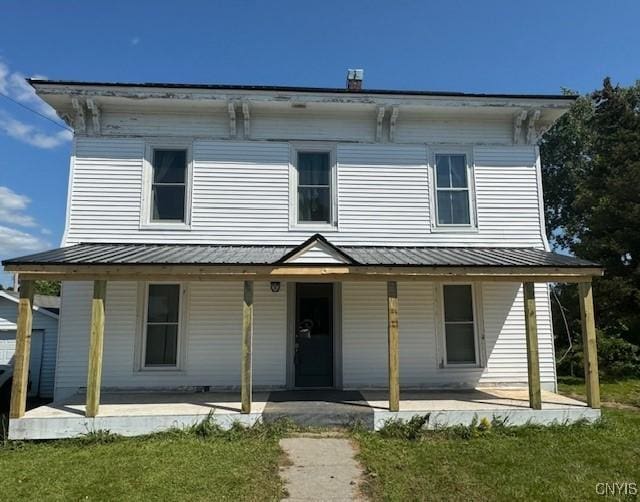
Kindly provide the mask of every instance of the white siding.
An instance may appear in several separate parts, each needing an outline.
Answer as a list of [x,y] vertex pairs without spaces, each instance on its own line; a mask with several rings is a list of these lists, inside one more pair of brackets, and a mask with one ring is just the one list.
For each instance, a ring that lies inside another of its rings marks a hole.
[[[58,319],[49,316],[34,310],[33,315],[32,330],[42,330],[43,334],[42,363],[40,371],[40,395],[43,397],[53,397],[56,366],[56,356],[58,340]],[[10,300],[4,298],[0,298],[0,330],[15,330],[17,319],[17,310],[18,304]]]
[[[215,283],[189,283],[185,340],[185,364],[182,371],[138,371],[136,361],[136,344],[139,340],[138,309],[138,286],[134,283],[108,283],[103,371],[103,386],[114,388],[177,388],[187,386],[210,386],[214,388],[238,388],[240,379],[241,283],[224,283],[224,289]],[[479,330],[484,333],[486,358],[483,368],[439,368],[435,295],[436,283],[416,282],[399,282],[400,371],[401,385],[406,388],[469,387],[486,385],[527,386],[527,374],[522,293],[519,283],[479,283]],[[342,367],[344,388],[381,388],[387,386],[387,332],[386,283],[346,283],[342,284]],[[286,380],[286,286],[278,293],[272,293],[267,282],[255,283],[254,354],[254,387],[259,388],[284,387]],[[56,397],[73,392],[86,384],[91,283],[65,283],[56,391]],[[541,379],[544,388],[553,389],[555,380],[553,345],[549,307],[545,285],[536,285]]]
[[277,140],[309,140],[374,141],[376,128],[376,114],[372,112],[365,112],[337,113],[333,111],[322,111],[307,109],[293,109],[287,112],[266,110],[252,111],[251,116],[250,137],[254,139]]
[[[376,137],[377,109],[357,110],[352,108],[348,111],[340,107],[319,107],[310,103],[303,109],[278,109],[266,104],[259,105],[253,104],[250,109],[250,128],[248,137],[255,140],[314,140],[364,142],[374,142]],[[214,105],[213,108],[200,107],[193,112],[183,111],[171,112],[109,109],[102,112],[102,134],[108,136],[142,136],[187,137],[217,139],[226,139],[230,137],[229,117],[226,107]],[[413,112],[402,109],[397,120],[394,140],[398,143],[450,143],[511,145],[513,140],[513,126],[511,117],[483,116],[472,117],[440,112]],[[236,129],[238,138],[244,137],[244,119],[242,111],[239,107],[236,111]],[[386,111],[382,136],[384,140],[388,140],[388,126],[390,111]]]
[[[289,142],[195,140],[193,144],[192,226],[190,230],[140,229],[140,220],[144,139],[78,138],[71,197],[70,220],[66,237],[67,244],[82,242],[177,242],[206,243],[299,244],[313,232],[289,229]],[[475,146],[474,151],[478,230],[455,234],[432,231],[429,202],[428,147],[423,145],[366,144],[344,143],[337,147],[338,177],[338,229],[323,232],[334,244],[478,246],[543,246],[539,212],[535,148],[531,146]]]
[[513,136],[513,129],[511,121],[492,118],[478,119],[455,117],[437,116],[425,117],[424,115],[414,114],[404,112],[399,115],[396,131],[396,141],[400,143],[446,143],[451,144],[460,143],[493,144],[511,145]]
[[102,134],[109,135],[145,136],[186,137],[229,137],[229,124],[228,115],[219,111],[204,110],[198,113],[147,113],[143,114],[131,112],[106,112],[102,114]]
[[[436,321],[434,296],[436,291],[435,283],[419,282],[407,282],[398,284],[400,344],[400,384],[406,388],[498,386],[527,386],[527,371],[522,294],[520,284],[488,283],[480,285],[481,293],[479,324],[485,335],[486,361],[483,368],[440,368],[437,353],[437,334],[440,330]],[[386,286],[382,283],[343,283],[343,381],[346,388],[383,387],[387,385],[387,343]],[[552,331],[545,284],[536,286],[541,379],[544,388],[554,390],[555,378]]]
[[[175,388],[187,386],[209,386],[217,388],[237,388],[240,383],[240,340],[242,317],[242,283],[191,283],[187,285],[186,301],[186,318],[181,335],[184,339],[184,367],[179,371],[139,371],[137,357],[140,342],[139,287],[136,283],[110,282],[107,293],[102,384],[105,388]],[[254,321],[257,327],[254,337],[254,384],[255,388],[285,386],[286,307],[286,292],[284,287],[279,293],[272,293],[268,283],[257,282],[255,286],[254,309]],[[59,371],[56,387],[56,397],[60,397],[86,385],[91,284],[86,282],[64,283],[62,331],[59,356]]]
[[357,387],[379,387],[384,386],[387,379],[387,316],[386,283],[353,283],[345,282],[342,286],[342,336],[343,384],[344,388]]

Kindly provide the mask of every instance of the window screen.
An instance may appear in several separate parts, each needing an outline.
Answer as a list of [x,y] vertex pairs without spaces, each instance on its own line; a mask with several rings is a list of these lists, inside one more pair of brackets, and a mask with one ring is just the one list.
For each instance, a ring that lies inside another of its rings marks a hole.
[[470,225],[469,186],[467,173],[466,156],[462,154],[436,154],[436,188],[437,220],[439,225]]
[[180,294],[180,284],[153,284],[148,287],[146,330],[145,366],[177,366],[178,333],[179,328]]
[[472,287],[468,285],[443,285],[444,317],[447,364],[476,364],[475,334]]
[[299,152],[297,161],[298,181],[297,193],[298,201],[298,222],[305,223],[311,222],[326,223],[331,223],[331,175],[330,152]]
[[151,203],[151,221],[185,222],[185,198],[186,188],[187,154],[186,150],[155,150],[153,154],[153,169]]

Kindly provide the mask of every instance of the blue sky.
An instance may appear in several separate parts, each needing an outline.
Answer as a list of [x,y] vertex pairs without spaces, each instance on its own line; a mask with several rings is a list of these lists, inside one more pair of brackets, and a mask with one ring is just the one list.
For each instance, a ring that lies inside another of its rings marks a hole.
[[[54,79],[344,86],[346,68],[365,68],[365,87],[490,92],[556,93],[564,86],[584,93],[596,89],[606,75],[625,86],[640,78],[640,28],[640,2],[619,0],[607,3],[592,1],[385,1],[188,1],[56,1],[4,0],[0,2],[0,92],[46,115],[52,114],[21,82],[22,76],[39,75]],[[0,96],[0,259],[58,246],[64,229],[70,143],[67,131]],[[0,283],[9,284],[10,278],[0,274]]]

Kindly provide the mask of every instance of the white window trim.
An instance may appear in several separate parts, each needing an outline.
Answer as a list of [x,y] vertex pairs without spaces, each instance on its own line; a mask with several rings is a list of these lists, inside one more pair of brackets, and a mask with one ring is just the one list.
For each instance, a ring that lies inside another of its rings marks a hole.
[[[139,297],[140,317],[137,353],[136,362],[137,360],[136,369],[141,372],[182,372],[185,367],[186,341],[187,327],[186,322],[187,316],[188,292],[187,283],[172,281],[151,281],[142,283],[139,289]],[[175,366],[166,366],[154,365],[148,366],[145,364],[146,352],[147,328],[148,300],[149,286],[157,284],[172,284],[179,285],[180,289],[180,303],[179,310],[177,343],[176,362]]]
[[[439,232],[452,233],[474,233],[478,231],[477,216],[475,170],[472,146],[456,145],[440,145],[436,147],[430,147],[428,156],[429,162],[428,174],[429,182],[430,208],[431,231],[435,233]],[[438,224],[438,217],[436,179],[436,164],[435,159],[438,154],[442,155],[455,154],[465,154],[468,185],[470,224]]]
[[[140,230],[189,230],[191,227],[191,218],[193,179],[193,165],[192,142],[181,140],[171,140],[163,141],[160,140],[147,142],[145,146],[145,155],[143,163],[143,173],[142,180],[143,184],[141,204]],[[185,177],[185,209],[184,214],[185,218],[185,222],[153,221],[151,218],[151,202],[152,196],[151,189],[153,177],[153,156],[154,150],[168,150],[170,149],[183,149],[187,151],[187,163]]]
[[[437,341],[436,345],[438,356],[437,366],[441,369],[476,369],[485,367],[486,354],[484,348],[485,341],[484,328],[484,323],[482,311],[481,284],[470,282],[444,282],[436,285],[436,331]],[[444,287],[450,285],[464,285],[471,286],[473,314],[474,318],[474,335],[475,363],[448,363],[446,351],[446,333],[444,303]]]
[[[337,173],[338,168],[337,161],[336,144],[323,142],[298,142],[290,144],[289,177],[289,230],[306,231],[336,231],[338,228],[338,191],[337,182],[338,178]],[[298,172],[297,165],[299,152],[328,152],[330,156],[330,167],[331,171],[330,178],[331,185],[330,190],[331,203],[330,208],[330,223],[313,222],[305,223],[298,222]]]

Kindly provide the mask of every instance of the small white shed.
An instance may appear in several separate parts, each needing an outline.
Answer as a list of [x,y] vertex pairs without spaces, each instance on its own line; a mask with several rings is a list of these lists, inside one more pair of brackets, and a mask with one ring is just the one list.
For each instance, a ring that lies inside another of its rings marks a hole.
[[[51,297],[41,297],[35,296],[34,301],[33,325],[30,361],[30,374],[31,386],[29,395],[49,398],[53,397],[58,335],[58,315],[55,311],[55,304],[48,299]],[[11,364],[14,356],[16,339],[16,327],[18,299],[14,292],[2,290],[0,294],[0,364]]]

